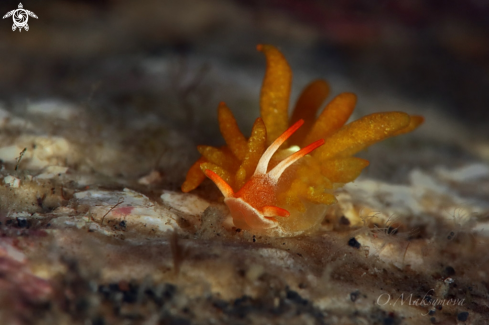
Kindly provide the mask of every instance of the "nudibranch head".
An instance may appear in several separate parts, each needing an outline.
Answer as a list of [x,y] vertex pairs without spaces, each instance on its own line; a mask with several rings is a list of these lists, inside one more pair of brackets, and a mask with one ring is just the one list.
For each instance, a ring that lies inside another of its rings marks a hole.
[[287,217],[291,214],[286,210],[276,206],[277,202],[276,198],[279,179],[287,168],[300,159],[324,143],[323,139],[318,140],[289,156],[267,172],[270,160],[275,153],[279,148],[305,121],[299,120],[281,135],[268,147],[259,160],[253,175],[236,194],[231,186],[212,170],[206,169],[205,174],[218,186],[225,198],[225,202],[229,208],[231,212],[235,226],[244,229],[268,229],[277,227],[277,221],[275,217]]
[[196,188],[207,176],[215,183],[224,195],[226,204],[229,208],[236,227],[255,231],[279,229],[281,234],[298,234],[317,225],[323,219],[327,206],[336,202],[334,190],[346,183],[354,181],[369,163],[353,155],[373,144],[387,138],[410,132],[417,128],[425,120],[420,116],[411,116],[402,112],[391,112],[375,113],[346,124],[352,113],[356,103],[356,95],[349,93],[342,93],[329,102],[316,119],[317,112],[329,93],[329,84],[322,80],[315,80],[306,87],[297,101],[291,117],[288,116],[288,111],[292,74],[286,59],[274,46],[260,44],[257,49],[266,55],[267,67],[260,95],[261,118],[256,119],[249,139],[242,134],[231,111],[224,103],[219,104],[218,115],[220,130],[226,143],[224,147],[197,146],[202,156],[190,169],[182,188],[182,192],[188,192]]

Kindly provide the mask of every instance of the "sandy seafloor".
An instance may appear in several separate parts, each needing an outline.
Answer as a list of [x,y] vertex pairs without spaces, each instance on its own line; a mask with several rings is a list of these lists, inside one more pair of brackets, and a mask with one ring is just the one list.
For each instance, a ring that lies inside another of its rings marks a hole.
[[[95,2],[60,1],[23,3],[40,17],[29,21],[30,31],[13,32],[7,19],[0,25],[0,324],[489,324],[489,145],[487,127],[487,83],[488,67],[487,31],[478,19],[475,1],[467,11],[418,3],[416,8],[382,4],[378,7],[360,2],[326,7],[307,1],[297,8],[295,2],[189,1]],[[209,181],[188,195],[179,190],[188,168],[198,157],[197,144],[223,145],[217,123],[217,103],[226,101],[246,136],[259,112],[259,93],[265,66],[264,57],[254,49],[258,42],[274,44],[282,50],[294,72],[292,104],[308,81],[324,77],[331,85],[333,94],[355,92],[359,98],[353,119],[378,111],[398,110],[425,116],[426,122],[418,131],[377,144],[359,155],[371,163],[358,179],[335,192],[339,203],[329,207],[319,228],[296,237],[276,238],[221,226],[229,214],[216,187]],[[5,12],[18,4],[1,4]],[[321,24],[321,13],[329,14]]]

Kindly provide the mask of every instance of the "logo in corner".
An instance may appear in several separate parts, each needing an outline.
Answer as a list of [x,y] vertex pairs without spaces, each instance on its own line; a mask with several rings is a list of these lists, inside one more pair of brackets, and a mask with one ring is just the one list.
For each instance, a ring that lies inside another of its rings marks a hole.
[[23,9],[23,7],[22,3],[19,3],[18,8],[9,12],[3,16],[3,19],[7,18],[11,16],[13,17],[13,21],[12,30],[15,31],[18,27],[18,29],[20,33],[23,27],[27,32],[29,29],[29,27],[27,23],[28,21],[28,17],[30,16],[34,18],[38,19],[38,16],[36,15],[31,11]]

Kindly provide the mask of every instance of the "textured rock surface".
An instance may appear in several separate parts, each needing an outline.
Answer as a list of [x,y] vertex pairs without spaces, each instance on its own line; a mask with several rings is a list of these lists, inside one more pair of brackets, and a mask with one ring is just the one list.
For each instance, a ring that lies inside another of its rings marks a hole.
[[[269,238],[234,228],[216,189],[209,184],[195,194],[183,194],[167,185],[166,170],[144,176],[144,167],[139,167],[141,178],[103,174],[87,167],[108,164],[105,156],[83,157],[72,140],[61,135],[49,136],[42,133],[43,127],[27,116],[28,122],[39,135],[30,135],[28,141],[15,122],[3,125],[6,146],[0,149],[4,163],[0,192],[2,203],[0,254],[2,304],[1,317],[13,324],[33,321],[62,323],[82,320],[97,324],[109,324],[123,321],[139,323],[254,323],[261,324],[290,322],[315,324],[360,322],[385,324],[416,323],[434,317],[439,321],[456,323],[458,313],[468,312],[471,320],[484,320],[487,314],[487,284],[489,258],[482,253],[489,242],[487,186],[489,181],[487,165],[467,163],[458,168],[449,168],[441,164],[422,170],[418,168],[406,169],[406,182],[396,182],[364,176],[336,193],[339,203],[329,208],[321,228],[300,237]],[[126,154],[121,143],[115,143],[110,164],[114,170],[125,170]],[[32,147],[19,160],[22,146]],[[25,309],[39,316],[26,316]],[[21,118],[13,115],[10,121],[17,121]],[[152,180],[141,183],[142,178]]]

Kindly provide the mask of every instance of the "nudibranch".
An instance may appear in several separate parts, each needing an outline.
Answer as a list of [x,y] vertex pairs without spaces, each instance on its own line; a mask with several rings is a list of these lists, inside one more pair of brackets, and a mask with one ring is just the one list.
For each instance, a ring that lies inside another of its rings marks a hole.
[[369,162],[353,155],[373,144],[388,138],[410,132],[417,128],[425,120],[420,116],[411,116],[403,112],[386,112],[370,114],[347,124],[356,104],[356,96],[351,93],[342,93],[331,100],[316,119],[317,112],[329,94],[329,84],[322,80],[315,80],[304,89],[296,103],[291,117],[288,116],[289,98],[291,90],[292,72],[283,54],[276,48],[270,45],[258,45],[257,49],[265,54],[267,65],[260,96],[260,106],[261,118],[257,118],[248,139],[242,134],[230,109],[222,102],[218,108],[218,118],[220,130],[227,145],[218,148],[207,146],[198,146],[201,157],[192,165],[182,186],[182,192],[188,192],[199,186],[206,176],[214,182],[223,194],[236,227],[257,232],[275,231],[282,235],[296,235],[320,223],[324,217],[328,206],[336,202],[334,190],[356,179]]

